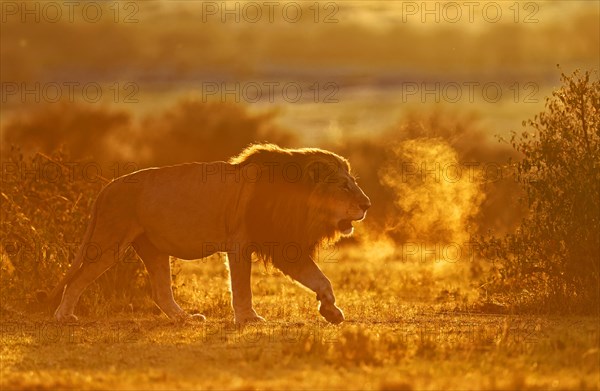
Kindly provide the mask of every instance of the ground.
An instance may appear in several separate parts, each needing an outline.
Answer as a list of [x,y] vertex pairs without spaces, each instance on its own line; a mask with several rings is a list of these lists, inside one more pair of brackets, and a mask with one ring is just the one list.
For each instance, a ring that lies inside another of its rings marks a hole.
[[460,265],[445,265],[444,279],[440,278],[440,264],[431,268],[386,260],[368,261],[334,259],[320,264],[334,284],[339,304],[346,313],[347,321],[339,326],[329,325],[320,318],[315,297],[277,273],[256,264],[253,280],[256,311],[269,320],[263,324],[238,327],[233,324],[227,289],[227,271],[221,261],[214,259],[185,264],[177,276],[176,297],[186,309],[203,311],[208,320],[204,323],[173,324],[161,313],[132,305],[114,315],[105,310],[91,311],[80,308],[80,324],[59,326],[46,314],[13,313],[3,315],[1,323],[1,389],[355,389],[359,390],[460,389],[598,389],[600,368],[598,347],[599,327],[597,318],[474,313],[459,296],[435,294],[440,291],[456,292],[459,285]]

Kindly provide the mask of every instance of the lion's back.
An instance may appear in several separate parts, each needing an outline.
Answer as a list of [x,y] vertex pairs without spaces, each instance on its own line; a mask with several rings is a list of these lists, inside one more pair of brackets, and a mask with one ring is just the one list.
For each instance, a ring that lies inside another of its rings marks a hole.
[[244,202],[243,181],[236,173],[235,166],[224,162],[213,162],[209,163],[190,163],[165,167],[144,169],[119,178],[110,183],[100,194],[98,202],[98,213],[102,219],[127,220],[129,224],[147,235],[157,248],[170,254],[186,258],[202,257],[208,245],[225,243],[233,238],[239,239],[243,234],[243,208]]

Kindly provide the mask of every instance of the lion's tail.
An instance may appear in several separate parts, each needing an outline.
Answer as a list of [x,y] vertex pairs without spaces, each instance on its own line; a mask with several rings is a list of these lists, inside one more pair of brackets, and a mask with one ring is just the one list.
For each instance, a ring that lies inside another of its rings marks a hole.
[[83,264],[84,254],[86,248],[90,241],[96,226],[97,214],[97,205],[99,197],[93,203],[91,220],[87,227],[84,237],[73,263],[60,282],[49,292],[41,290],[35,293],[38,301],[53,309],[57,308],[60,303],[65,288],[79,272]]

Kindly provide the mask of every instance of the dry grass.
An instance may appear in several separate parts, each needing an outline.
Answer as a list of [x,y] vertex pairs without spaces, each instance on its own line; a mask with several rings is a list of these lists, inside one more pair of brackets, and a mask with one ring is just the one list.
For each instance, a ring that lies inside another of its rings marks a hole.
[[327,325],[318,315],[314,296],[258,264],[254,269],[255,309],[269,320],[266,324],[237,327],[233,324],[227,289],[227,272],[219,259],[212,259],[184,264],[178,273],[176,295],[186,310],[199,310],[209,317],[206,323],[172,324],[164,315],[133,307],[114,316],[87,308],[92,315],[83,316],[79,325],[59,326],[47,316],[4,313],[2,317],[1,389],[350,389],[410,390],[417,389],[595,389],[599,387],[598,319],[499,315],[468,313],[460,298],[440,297],[436,292],[455,288],[462,274],[461,265],[449,265],[444,272],[447,278],[434,280],[434,265],[413,265],[392,260],[362,261],[356,259],[361,253],[342,250],[338,261],[321,264],[334,283],[340,304],[346,312],[347,321],[340,326]]

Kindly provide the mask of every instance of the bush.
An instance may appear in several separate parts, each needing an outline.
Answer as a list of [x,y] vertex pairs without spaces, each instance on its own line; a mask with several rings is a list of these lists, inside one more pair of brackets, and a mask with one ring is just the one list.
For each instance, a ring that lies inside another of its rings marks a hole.
[[592,81],[589,72],[582,74],[577,71],[570,75],[561,74],[563,86],[547,99],[544,112],[522,124],[531,130],[512,137],[512,146],[525,157],[516,164],[518,179],[525,191],[529,213],[516,233],[500,238],[494,236],[479,239],[483,248],[489,254],[493,253],[498,262],[486,284],[487,293],[517,306],[533,306],[550,310],[598,312],[599,300],[600,233],[600,85],[598,79]]
[[[50,156],[40,153],[26,159],[18,150],[14,149],[2,163],[1,221],[0,232],[2,238],[0,251],[1,255],[0,294],[2,301],[2,309],[29,310],[36,308],[35,295],[36,290],[51,290],[69,267],[83,237],[93,202],[106,180],[99,177],[92,178],[84,175],[69,160],[66,154],[58,152]],[[120,262],[105,274],[85,292],[78,308],[84,314],[100,302],[110,299],[118,306],[126,306],[133,302],[147,301],[149,289],[142,263],[131,253],[127,258],[128,262]]]

